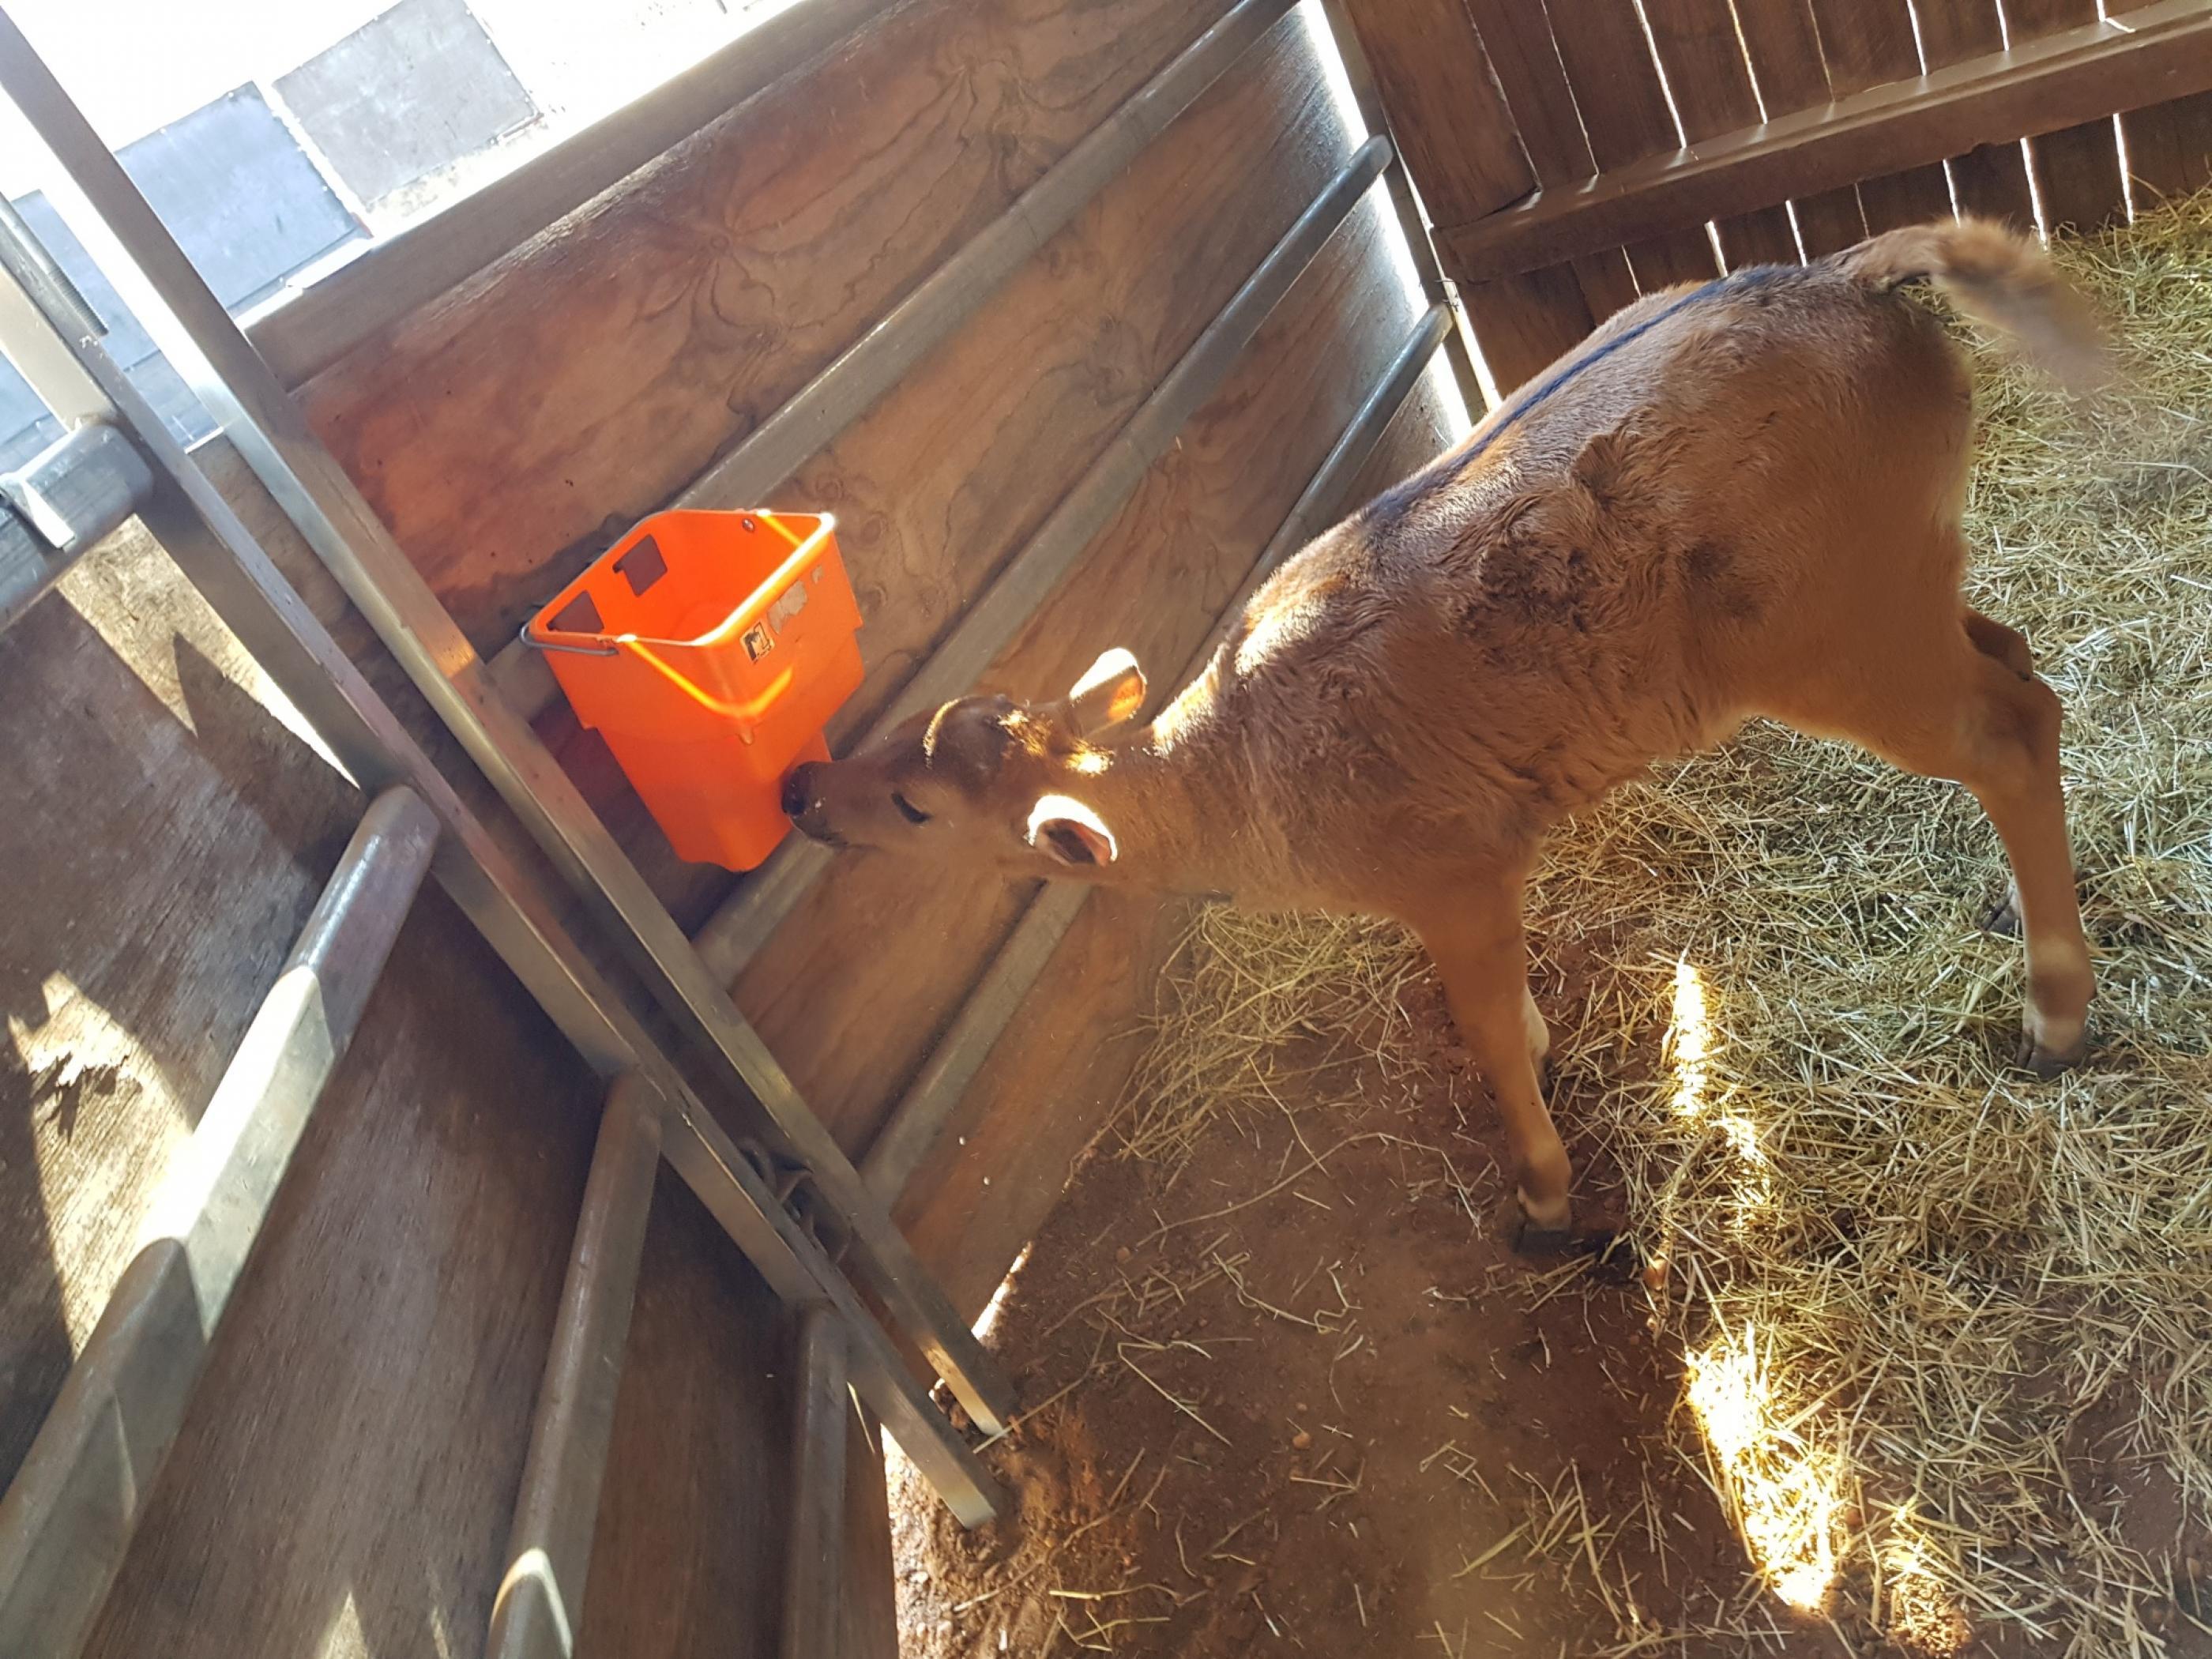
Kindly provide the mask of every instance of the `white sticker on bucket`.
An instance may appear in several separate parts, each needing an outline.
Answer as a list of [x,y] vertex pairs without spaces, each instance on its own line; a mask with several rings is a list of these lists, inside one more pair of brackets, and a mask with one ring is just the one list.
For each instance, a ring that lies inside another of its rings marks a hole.
[[810,596],[810,590],[805,583],[795,581],[775,603],[766,613],[767,618],[780,633],[787,627],[790,620],[797,616],[806,607]]

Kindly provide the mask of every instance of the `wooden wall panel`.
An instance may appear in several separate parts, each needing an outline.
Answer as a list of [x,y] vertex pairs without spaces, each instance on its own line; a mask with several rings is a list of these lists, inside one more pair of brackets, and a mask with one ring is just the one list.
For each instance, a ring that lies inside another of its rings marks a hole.
[[[2124,193],[2112,119],[2102,118],[2030,139],[2027,146],[2046,229],[2092,233],[2126,216]],[[2099,21],[2098,0],[2000,0],[2014,45]]]
[[[1483,282],[1460,282],[1461,295],[1474,334],[1500,393],[1510,392],[1582,340],[1599,321],[1637,297],[1625,253],[1616,250],[1566,264]],[[1467,0],[1467,8],[1538,182],[1545,190],[1570,185],[1594,172],[1594,163],[1540,6],[1514,0]],[[1443,226],[1453,222],[1432,212],[1432,222]]]
[[134,1246],[156,1183],[202,1109],[349,833],[360,806],[351,789],[313,757],[250,695],[253,670],[222,626],[136,526],[109,539],[0,640],[0,744],[10,759],[10,805],[0,817],[0,857],[10,874],[8,926],[0,931],[0,1258],[10,1265],[0,1290],[0,1482],[11,1477]]
[[303,392],[310,418],[481,649],[502,646],[529,608],[626,526],[688,483],[1215,19],[1223,6],[1168,0],[921,0],[892,9],[815,72],[776,84],[533,245],[378,336],[314,380]]
[[[1644,0],[1644,12],[1687,142],[1693,143],[1759,123],[1761,116],[1729,0]],[[1795,264],[1800,254],[1786,208],[1778,204],[1715,222],[1724,263],[1731,269],[1751,264]]]
[[[1747,0],[1736,9],[1744,43],[1769,119],[1827,103],[1831,95],[1819,37],[1808,0]],[[1847,186],[1794,199],[1790,207],[1805,255],[1814,259],[1862,240],[1867,230],[1856,187]]]
[[[1680,138],[1632,0],[1547,0],[1555,40],[1599,170],[1614,169],[1679,148]],[[1640,289],[1646,293],[1678,283],[1706,280],[1718,274],[1718,263],[1702,225],[1634,244],[1626,250]]]
[[1536,181],[1461,0],[1346,0],[1346,9],[1389,113],[1392,134],[1436,223],[1456,223],[1481,216],[1524,195]]
[[[1908,0],[1812,0],[1832,96],[1839,97],[1874,86],[1918,78],[1921,66]],[[1949,186],[1943,167],[1935,164],[1859,182],[1857,189],[1866,228],[1870,234],[1953,216]]]
[[[2119,120],[2125,143],[2130,201],[2136,211],[2142,211],[2162,199],[2178,198],[2212,185],[2212,92],[2123,114]],[[2106,12],[2122,21],[2127,13],[2140,9],[2150,0],[2107,0]]]
[[[2023,150],[2017,142],[1981,146],[1948,162],[1957,205],[1964,212],[2002,219],[2022,228],[2033,227],[2035,219]],[[2004,49],[2002,26],[1995,0],[1915,0],[1922,49],[1930,71]]]
[[[793,495],[836,509],[867,624],[861,635],[872,678],[836,723],[840,738],[873,715],[1000,567],[1018,549],[1253,267],[1347,157],[1352,147],[1302,31],[1292,18],[942,350],[799,476]],[[890,861],[853,859],[817,885],[738,981],[733,993],[824,1121],[858,1148],[1015,915],[1019,900],[995,881],[981,884],[940,922],[921,923],[914,951],[854,952],[849,945],[913,906],[912,884],[934,878]],[[1163,549],[1157,566],[1135,576],[1148,594],[1169,589],[1181,569]],[[1066,684],[1019,680],[1022,692],[1057,694]]]
[[[1387,276],[1352,247],[1290,300],[1235,380],[1194,424],[1183,452],[1164,462],[1095,550],[1098,577],[1009,653],[1006,673],[1030,672],[1048,684],[1085,665],[1101,644],[1133,642],[1162,698],[1176,688],[1165,683],[1203,634],[1198,624],[1234,590],[1224,580],[1255,556],[1334,438],[1321,429],[1349,418],[1412,317]],[[1184,902],[1103,890],[1085,906],[1013,1027],[994,1052],[896,1211],[902,1225],[963,1313],[978,1312],[1059,1194],[1073,1161],[1109,1120],[1145,1042],[1137,1023],[1149,1009],[1152,981],[1188,917]],[[1425,386],[1394,422],[1344,504],[1346,512],[1432,458],[1450,438],[1439,403]],[[1170,544],[1204,590],[1176,619],[1178,650],[1151,645],[1162,631],[1145,611],[1167,585],[1135,578]],[[1285,349],[1294,340],[1330,342],[1311,357]]]

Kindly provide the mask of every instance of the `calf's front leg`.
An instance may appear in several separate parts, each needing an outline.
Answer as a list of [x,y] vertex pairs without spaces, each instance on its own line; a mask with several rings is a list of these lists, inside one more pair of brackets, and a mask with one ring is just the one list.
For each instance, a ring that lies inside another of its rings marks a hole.
[[1529,1231],[1540,1237],[1564,1236],[1571,1225],[1571,1164],[1544,1101],[1540,1073],[1549,1041],[1528,988],[1526,945],[1522,921],[1520,882],[1513,880],[1453,891],[1410,921],[1436,965],[1455,1023],[1496,1100],[1509,1142],[1522,1208]]

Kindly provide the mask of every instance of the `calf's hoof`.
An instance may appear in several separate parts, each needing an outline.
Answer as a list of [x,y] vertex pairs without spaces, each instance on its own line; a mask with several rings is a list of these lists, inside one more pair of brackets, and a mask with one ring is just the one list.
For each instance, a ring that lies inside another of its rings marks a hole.
[[2086,1036],[2078,1039],[2067,1049],[2057,1050],[2045,1047],[2032,1032],[2024,1030],[2021,1036],[2015,1054],[2015,1063],[2040,1079],[2050,1080],[2078,1066],[2085,1057],[2087,1045]]

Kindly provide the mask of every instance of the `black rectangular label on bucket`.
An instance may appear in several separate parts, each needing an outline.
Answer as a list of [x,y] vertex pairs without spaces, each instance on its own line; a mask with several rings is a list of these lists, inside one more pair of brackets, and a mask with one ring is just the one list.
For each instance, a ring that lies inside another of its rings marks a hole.
[[758,662],[774,646],[774,636],[765,622],[756,623],[742,635],[742,643],[750,661]]

